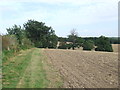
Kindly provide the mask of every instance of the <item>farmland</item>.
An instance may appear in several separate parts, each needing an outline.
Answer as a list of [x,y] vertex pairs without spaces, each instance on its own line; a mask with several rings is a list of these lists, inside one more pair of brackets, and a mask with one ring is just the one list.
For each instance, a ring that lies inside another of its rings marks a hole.
[[101,52],[97,52],[81,51],[65,50],[44,50],[50,61],[50,62],[60,73],[64,83],[63,86],[63,87],[72,88],[116,88],[118,84],[118,53],[113,53]]
[[50,49],[46,49],[32,48],[34,49],[30,49],[23,51],[21,51],[18,55],[3,63],[3,88],[48,88],[46,87],[53,88],[101,88],[117,88],[118,84],[118,53],[116,52],[102,52],[90,51],[70,50]]
[[55,32],[52,27],[47,26],[42,22],[32,20],[28,20],[28,22],[24,24],[23,25],[24,29],[20,26],[15,25],[11,28],[7,29],[8,34],[4,35],[2,35],[2,50],[3,50],[2,54],[3,58],[2,63],[3,68],[2,69],[2,87],[5,88],[117,88],[118,86],[118,48],[117,42],[116,45],[110,45],[117,41],[112,39],[111,43],[109,38],[101,35],[100,37],[96,38],[97,37],[89,38],[83,38],[77,35],[77,33],[75,29],[73,29],[67,38],[59,37],[55,34]]
[[[52,67],[47,63],[46,64],[46,60],[42,53],[42,50],[40,49],[32,48],[34,49],[30,49],[28,50],[22,51],[16,56],[12,58],[5,62],[3,62],[3,71],[2,76],[3,74],[2,83],[2,87],[5,88],[37,88],[54,87],[59,87],[61,84],[61,80],[60,82],[59,76],[53,69],[49,69]],[[52,80],[51,82],[51,78],[53,78],[53,76],[55,80],[54,81]],[[54,76],[55,75],[57,76]]]
[[120,45],[120,44],[112,44],[112,47],[114,52],[118,52],[118,48]]
[[[120,38],[117,33],[119,32],[116,27],[117,25],[115,17],[117,16],[116,11],[115,13],[113,9],[117,6],[118,2],[110,2],[110,3],[106,0],[94,2],[96,0],[86,0],[82,1],[68,0],[50,0],[50,4],[48,0],[12,0],[6,1],[8,0],[4,0],[1,11],[6,14],[2,14],[3,20],[0,35],[0,56],[1,60],[0,65],[1,69],[0,70],[0,80],[3,82],[0,82],[0,88],[5,89],[25,88],[32,89],[39,88],[37,89],[46,88],[85,88],[85,90],[89,88],[115,88],[117,89],[120,83],[118,83],[120,75],[118,71],[119,69],[118,65],[119,61],[118,56],[118,47],[120,44]],[[100,8],[102,5],[102,9]]]

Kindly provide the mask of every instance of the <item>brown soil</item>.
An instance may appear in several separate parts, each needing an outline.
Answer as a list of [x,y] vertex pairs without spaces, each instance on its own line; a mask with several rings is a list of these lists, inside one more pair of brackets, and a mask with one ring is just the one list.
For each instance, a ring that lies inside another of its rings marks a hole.
[[57,70],[60,74],[62,78],[63,82],[63,88],[117,88],[118,86],[118,53],[97,52],[93,51],[91,52],[87,51],[83,51],[75,50],[77,51],[69,50],[54,50],[47,49],[43,50],[45,54],[50,61],[48,62],[53,65],[53,68]]

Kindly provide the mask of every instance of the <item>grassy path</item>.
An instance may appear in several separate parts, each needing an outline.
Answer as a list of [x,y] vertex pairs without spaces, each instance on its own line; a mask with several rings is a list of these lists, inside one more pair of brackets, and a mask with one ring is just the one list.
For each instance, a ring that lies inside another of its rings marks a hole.
[[5,88],[15,88],[17,84],[23,75],[23,73],[25,70],[31,59],[31,54],[32,56],[33,49],[29,50],[28,50],[20,52],[20,54],[15,57],[11,58],[5,62],[3,60],[3,64],[1,65],[3,65],[2,72],[3,77],[2,78],[2,85],[3,83],[2,87]]
[[[31,49],[28,50],[24,51],[23,51],[18,55],[13,58],[12,58],[6,62],[3,63],[3,88],[40,88],[55,87],[53,88],[58,87],[60,87],[61,84],[59,84],[60,79],[58,79],[58,77],[56,73],[54,73],[54,69],[48,64],[49,60],[47,60],[47,59],[44,55],[43,51],[40,49],[35,48]],[[57,80],[59,81],[56,81]]]
[[32,55],[31,60],[25,71],[23,76],[19,82],[17,86],[17,88],[24,88],[22,87],[26,88],[24,87],[31,88],[43,88],[47,87],[48,83],[48,79],[47,81],[45,71],[43,68],[43,61],[44,59],[41,53],[41,50],[37,49],[33,51]]

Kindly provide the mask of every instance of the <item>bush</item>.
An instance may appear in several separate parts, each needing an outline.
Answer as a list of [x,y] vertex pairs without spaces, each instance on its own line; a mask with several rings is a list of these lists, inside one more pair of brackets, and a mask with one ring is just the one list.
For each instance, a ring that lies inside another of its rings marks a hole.
[[112,45],[111,46],[109,38],[103,36],[99,37],[99,39],[97,41],[97,49],[96,47],[95,51],[102,51],[113,52]]
[[8,36],[2,36],[2,49],[4,50],[8,50],[9,46],[10,46],[10,40]]
[[5,35],[3,36],[2,37],[2,49],[5,50],[16,49],[18,47],[18,43],[16,37],[12,35]]
[[66,44],[67,49],[71,49],[72,48],[72,44]]
[[34,46],[33,44],[29,39],[25,38],[22,40],[22,45],[20,45],[20,48],[26,50],[24,49],[28,49]]
[[67,45],[65,44],[66,45],[62,45],[57,48],[59,49],[67,49]]
[[16,54],[21,50],[23,50],[28,49],[32,47],[32,44],[29,39],[25,38],[21,41],[22,43],[23,44],[19,44],[18,41],[14,35],[6,35],[2,36],[2,56],[3,62],[5,62],[15,55]]
[[61,42],[58,48],[59,49],[71,49],[73,46],[74,45],[70,43],[70,44],[65,43],[67,42]]
[[97,51],[102,51],[113,52],[112,45],[108,45],[102,46],[104,45],[100,46],[100,45],[94,50]]
[[85,41],[83,45],[83,50],[92,50],[94,48],[94,44],[93,41],[89,40],[87,41]]

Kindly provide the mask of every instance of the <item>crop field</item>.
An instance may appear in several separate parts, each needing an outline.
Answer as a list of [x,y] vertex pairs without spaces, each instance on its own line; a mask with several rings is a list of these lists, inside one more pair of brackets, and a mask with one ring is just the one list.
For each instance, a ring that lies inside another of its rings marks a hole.
[[89,51],[69,50],[49,49],[45,49],[33,48],[28,50],[22,51],[19,54],[7,61],[3,62],[3,78],[2,82],[3,88],[117,88],[118,86],[118,53],[116,52],[101,52]]
[[120,44],[112,44],[112,47],[114,52],[118,52],[118,47],[120,47]]
[[0,88],[4,90],[7,89],[50,89],[48,88],[65,90],[68,89],[79,89],[86,90],[93,89],[97,90],[104,89],[113,89],[118,90],[120,87],[120,77],[119,73],[120,67],[118,64],[120,59],[119,54],[120,38],[118,34],[118,31],[116,27],[118,21],[117,21],[116,17],[118,17],[117,12],[120,11],[118,3],[118,0],[49,0],[1,0],[2,20],[0,32],[0,60],[1,58],[0,67],[1,67],[0,71]]
[[94,52],[96,51],[91,52],[87,51],[83,51],[63,50],[44,50],[44,51],[48,57],[48,60],[49,58],[51,64],[58,70],[61,75],[63,82],[63,87],[70,88],[116,88],[118,85],[118,53],[99,52]]

